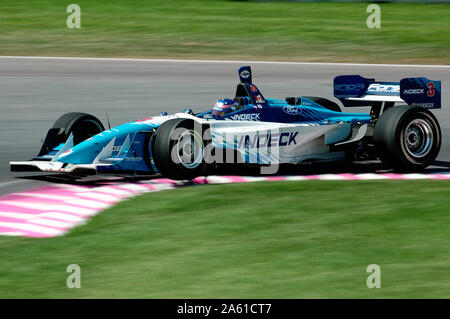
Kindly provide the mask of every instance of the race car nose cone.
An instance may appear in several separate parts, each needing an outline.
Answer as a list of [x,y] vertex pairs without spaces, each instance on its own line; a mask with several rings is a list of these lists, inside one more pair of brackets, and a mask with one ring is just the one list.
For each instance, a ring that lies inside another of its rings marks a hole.
[[65,163],[80,164],[82,164],[77,160],[77,156],[79,152],[75,152],[74,153],[73,148],[70,149],[59,156],[58,155],[57,161]]
[[60,156],[56,159],[59,161],[61,161],[61,160],[66,158],[73,152],[71,147],[70,149],[59,155]]
[[73,164],[91,164],[99,153],[98,145],[91,143],[88,141],[84,141],[77,145],[60,155],[57,159],[59,162]]

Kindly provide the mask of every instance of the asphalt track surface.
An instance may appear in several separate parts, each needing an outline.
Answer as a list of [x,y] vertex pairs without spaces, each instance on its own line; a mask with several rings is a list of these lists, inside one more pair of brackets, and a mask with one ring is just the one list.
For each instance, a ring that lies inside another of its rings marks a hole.
[[[47,131],[58,117],[64,113],[76,111],[91,113],[106,123],[107,112],[112,126],[136,119],[158,115],[162,112],[175,113],[189,107],[198,112],[210,108],[218,98],[234,97],[237,81],[237,68],[246,62],[148,60],[126,59],[17,58],[0,56],[0,194],[5,194],[43,184],[42,181],[20,178],[31,174],[9,172],[9,160],[28,160],[36,154]],[[443,140],[441,152],[432,170],[448,171],[450,164],[450,109],[450,66],[414,66],[384,65],[251,62],[254,81],[266,97],[281,98],[288,96],[321,96],[333,99],[332,82],[334,75],[357,74],[383,81],[398,81],[403,77],[423,76],[442,81],[442,109],[433,111],[438,118],[442,128]],[[369,111],[362,109],[348,109],[344,112]]]

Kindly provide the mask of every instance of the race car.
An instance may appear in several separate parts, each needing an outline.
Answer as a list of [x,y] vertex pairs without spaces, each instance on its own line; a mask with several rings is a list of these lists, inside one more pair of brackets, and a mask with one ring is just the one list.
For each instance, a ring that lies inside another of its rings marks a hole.
[[164,114],[126,123],[106,130],[100,120],[92,115],[84,113],[69,113],[60,117],[49,131],[37,156],[30,161],[10,162],[11,171],[31,171],[62,172],[75,175],[104,174],[149,175],[160,173],[168,178],[184,180],[207,174],[211,167],[219,165],[229,165],[243,167],[254,165],[261,167],[261,173],[276,173],[277,165],[379,159],[388,167],[400,171],[420,171],[430,165],[438,155],[441,144],[441,130],[437,120],[430,110],[441,108],[441,82],[429,80],[423,77],[403,79],[399,82],[380,82],[357,75],[342,75],[334,78],[334,96],[346,107],[365,106],[370,107],[370,113],[352,113],[342,112],[338,104],[328,99],[308,96],[287,97],[283,100],[265,98],[252,80],[251,66],[243,66],[238,69],[239,80],[234,98],[220,99],[212,108],[196,114],[190,109],[171,115]]

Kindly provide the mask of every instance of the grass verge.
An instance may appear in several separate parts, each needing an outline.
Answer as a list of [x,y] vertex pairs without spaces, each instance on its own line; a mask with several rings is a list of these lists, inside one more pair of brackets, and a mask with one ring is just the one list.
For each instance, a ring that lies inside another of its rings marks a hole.
[[419,63],[450,63],[450,25],[447,20],[450,15],[450,5],[440,4],[409,4],[389,3],[381,4],[381,29],[368,29],[365,22],[369,14],[365,11],[368,3],[300,3],[268,2],[264,3],[215,0],[146,0],[124,1],[115,0],[75,1],[81,8],[81,29],[67,29],[66,20],[69,15],[66,11],[67,4],[58,0],[2,0],[0,4],[0,55],[92,56],[115,57],[192,58],[254,60],[325,61],[360,62]]
[[[95,217],[86,225],[79,227],[63,237],[43,239],[0,237],[0,298],[277,298],[450,298],[450,262],[448,230],[450,226],[449,184],[445,181],[311,181],[307,182],[274,182],[190,187],[144,195],[125,201]],[[81,289],[67,289],[66,284],[66,266],[77,263],[81,268]],[[381,268],[381,289],[366,288],[366,266],[377,263]]]

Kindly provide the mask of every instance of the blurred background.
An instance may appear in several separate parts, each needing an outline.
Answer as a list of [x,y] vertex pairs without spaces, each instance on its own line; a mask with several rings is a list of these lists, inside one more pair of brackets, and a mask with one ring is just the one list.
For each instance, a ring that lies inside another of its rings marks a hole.
[[450,14],[449,1],[377,1],[381,9],[381,28],[369,29],[365,23],[369,15],[366,10],[369,3],[365,1],[338,2],[334,1],[309,1],[305,2],[277,1],[175,0],[138,0],[134,1],[104,0],[92,1],[84,0],[74,1],[81,9],[81,29],[69,29],[66,25],[68,3],[57,0],[2,0],[0,4],[0,55],[92,56],[113,57],[142,57],[165,58],[261,60],[294,61],[312,61],[440,64],[449,62],[450,42],[450,27],[448,21]]

